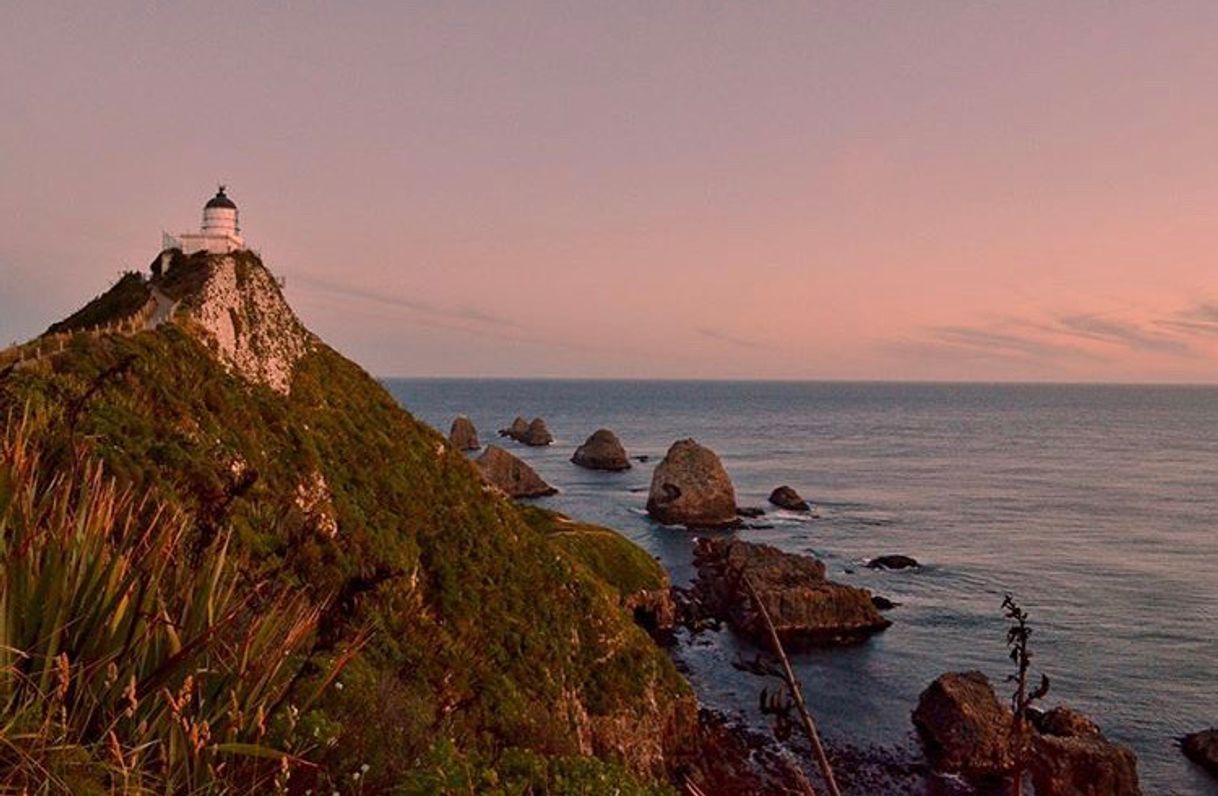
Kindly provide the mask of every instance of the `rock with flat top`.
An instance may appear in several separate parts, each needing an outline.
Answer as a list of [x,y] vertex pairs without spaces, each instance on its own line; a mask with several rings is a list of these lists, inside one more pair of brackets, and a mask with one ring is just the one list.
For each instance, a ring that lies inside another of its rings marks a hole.
[[625,450],[619,439],[612,431],[603,428],[597,430],[581,445],[576,450],[571,460],[576,465],[590,469],[612,471],[622,471],[632,468]]
[[771,546],[724,538],[702,538],[697,541],[694,556],[698,574],[695,583],[695,596],[711,617],[723,621],[758,645],[768,648],[771,642],[768,629],[746,582],[751,584],[783,643],[801,646],[855,642],[891,624],[879,614],[869,591],[826,581],[824,564],[811,556],[787,553]]
[[514,498],[528,498],[545,496],[555,494],[557,490],[544,481],[529,465],[507,451],[494,445],[489,445],[484,452],[475,462],[485,482]]
[[449,437],[451,443],[456,449],[466,451],[477,450],[481,448],[476,428],[470,419],[464,415],[459,415],[454,420],[451,427]]
[[646,509],[655,519],[664,524],[701,528],[723,527],[738,524],[734,486],[716,454],[692,439],[684,439],[673,443],[663,460],[654,470]]
[[911,557],[904,555],[882,555],[872,559],[867,562],[867,567],[874,569],[899,570],[909,568],[916,568],[920,566],[917,560]]

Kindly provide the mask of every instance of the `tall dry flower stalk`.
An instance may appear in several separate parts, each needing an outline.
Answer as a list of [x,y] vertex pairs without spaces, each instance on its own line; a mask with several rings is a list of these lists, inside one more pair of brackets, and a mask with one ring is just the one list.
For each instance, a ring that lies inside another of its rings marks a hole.
[[1011,736],[1013,764],[1011,782],[1011,790],[1014,796],[1021,796],[1023,789],[1023,780],[1028,758],[1028,712],[1033,703],[1047,695],[1050,687],[1049,678],[1042,674],[1039,686],[1032,690],[1028,691],[1028,677],[1032,656],[1029,643],[1032,629],[1028,623],[1028,615],[1010,594],[1005,594],[1002,606],[1006,617],[1010,623],[1007,635],[1007,644],[1011,661],[1015,664],[1016,671],[1007,677],[1007,681],[1016,684],[1011,700],[1013,715],[1013,723]]

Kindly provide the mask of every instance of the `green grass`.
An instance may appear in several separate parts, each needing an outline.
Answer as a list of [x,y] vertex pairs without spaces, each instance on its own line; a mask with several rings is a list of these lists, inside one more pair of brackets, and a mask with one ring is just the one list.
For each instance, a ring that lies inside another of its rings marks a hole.
[[596,525],[574,521],[558,513],[534,506],[521,506],[521,514],[530,526],[547,536],[552,544],[585,567],[593,575],[613,587],[624,598],[642,591],[651,591],[669,588],[668,577],[661,564],[644,550],[613,530]]
[[[364,371],[323,345],[298,364],[289,397],[241,381],[219,365],[184,327],[174,324],[137,336],[96,339],[81,335],[47,365],[10,373],[0,381],[0,418],[37,410],[46,418],[33,441],[47,473],[61,472],[85,456],[136,494],[149,495],[188,519],[188,547],[202,548],[226,535],[248,578],[300,593],[320,612],[309,665],[293,685],[293,700],[318,689],[325,669],[366,633],[372,638],[348,663],[339,688],[330,689],[283,733],[317,732],[315,793],[368,766],[362,780],[373,793],[413,778],[441,740],[493,770],[510,751],[550,760],[580,757],[583,738],[603,719],[622,727],[654,727],[654,717],[692,705],[688,687],[668,659],[619,606],[623,594],[661,584],[664,573],[647,554],[608,530],[544,520],[484,491],[470,463],[435,431],[413,419]],[[327,481],[340,531],[331,539],[321,534],[295,504],[296,487],[313,471]],[[187,296],[206,260],[182,258],[166,291]],[[605,762],[632,766],[629,746],[604,745]],[[644,782],[663,773],[634,768],[631,775]]]

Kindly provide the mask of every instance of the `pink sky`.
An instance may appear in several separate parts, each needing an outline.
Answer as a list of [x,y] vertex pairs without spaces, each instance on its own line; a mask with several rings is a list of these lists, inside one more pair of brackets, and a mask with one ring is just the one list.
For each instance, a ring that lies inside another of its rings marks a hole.
[[474,3],[301,6],[206,3],[190,9],[142,4],[11,3],[0,16],[0,342],[28,338],[106,287],[120,269],[150,262],[166,230],[190,229],[218,180],[228,182],[248,239],[287,280],[289,298],[312,329],[378,375],[1218,381],[1218,4],[1212,2],[902,3]]

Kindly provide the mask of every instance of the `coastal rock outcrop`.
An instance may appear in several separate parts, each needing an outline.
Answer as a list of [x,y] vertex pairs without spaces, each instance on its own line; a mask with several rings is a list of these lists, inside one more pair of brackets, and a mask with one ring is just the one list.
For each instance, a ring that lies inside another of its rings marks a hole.
[[987,677],[979,671],[944,673],[922,692],[912,718],[923,740],[928,758],[937,770],[960,775],[973,782],[998,779],[1012,767],[1011,738],[1012,713],[1008,707],[999,701]]
[[800,512],[809,512],[811,508],[810,504],[800,496],[798,492],[788,485],[782,485],[772,491],[768,499],[770,503],[786,510]]
[[919,562],[914,558],[904,555],[884,555],[873,558],[867,562],[866,566],[873,569],[899,570],[909,568],[916,568],[920,566]]
[[452,422],[449,437],[450,441],[456,449],[466,451],[477,450],[481,448],[476,428],[470,419],[464,415],[458,415]]
[[631,466],[625,450],[619,439],[612,431],[603,428],[597,430],[581,445],[575,451],[571,461],[578,466],[596,470],[618,471],[629,470]]
[[[998,699],[987,677],[978,671],[941,674],[922,694],[912,716],[932,765],[940,772],[958,774],[976,786],[993,786],[1009,776],[1015,763],[1012,752],[1013,711]],[[1108,741],[1094,722],[1071,708],[1058,707],[1031,720],[1027,765],[1037,796],[1140,796],[1135,755],[1127,747]]]
[[646,506],[649,513],[660,523],[693,527],[722,527],[737,524],[735,489],[717,454],[692,439],[683,439],[672,444],[663,460],[654,471]]
[[1032,714],[1031,719],[1033,725],[1038,732],[1048,735],[1067,737],[1101,736],[1102,734],[1098,726],[1089,718],[1080,712],[1066,706],[1059,706],[1045,712]]
[[745,582],[747,578],[770,617],[781,640],[795,645],[842,643],[859,640],[890,625],[879,613],[869,591],[826,581],[824,564],[811,556],[786,553],[772,546],[721,538],[698,539],[694,552],[697,577],[694,586],[694,595],[702,610],[713,617],[725,621],[735,630],[762,646],[770,645],[768,630]]
[[318,341],[301,323],[284,298],[279,285],[257,256],[249,252],[239,252],[222,256],[186,257],[179,252],[174,254],[170,270],[158,283],[158,290],[184,309],[193,330],[213,354],[232,372],[249,382],[266,386],[281,394],[289,394],[296,364],[317,346]]
[[508,428],[498,430],[500,436],[507,437],[526,445],[538,447],[548,445],[553,442],[553,438],[542,418],[537,417],[530,421],[526,421],[522,416],[517,416]]
[[623,608],[632,615],[636,623],[652,634],[670,631],[677,625],[677,608],[670,587],[651,590],[639,590],[623,597]]
[[1212,728],[1185,736],[1181,741],[1181,748],[1183,752],[1189,759],[1205,768],[1212,774],[1218,777],[1218,728]]
[[529,427],[529,422],[521,416],[517,416],[509,426],[498,431],[499,436],[517,440],[525,434]]
[[553,437],[548,429],[544,420],[538,417],[533,419],[522,434],[516,438],[520,443],[530,446],[536,447],[549,446],[553,441]]
[[554,494],[558,491],[546,482],[527,464],[507,451],[494,445],[488,445],[485,451],[475,462],[485,482],[501,490],[512,498],[540,497]]
[[1064,724],[1055,728],[1071,734],[1057,734],[1037,733],[1033,735],[1029,767],[1037,796],[1140,796],[1141,792],[1136,769],[1136,755],[1125,746],[1108,741],[1094,724],[1080,714],[1074,714],[1083,719],[1083,723]]

